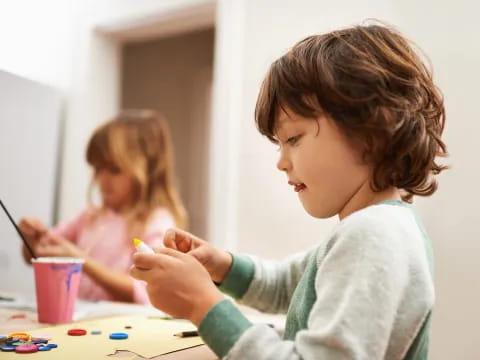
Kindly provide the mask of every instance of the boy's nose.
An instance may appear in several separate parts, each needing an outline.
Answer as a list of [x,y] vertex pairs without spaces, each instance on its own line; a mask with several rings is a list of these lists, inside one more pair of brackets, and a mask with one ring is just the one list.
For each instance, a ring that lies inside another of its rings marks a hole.
[[283,154],[280,154],[280,157],[277,163],[277,168],[281,171],[283,171],[288,172],[291,166],[290,162],[289,162]]

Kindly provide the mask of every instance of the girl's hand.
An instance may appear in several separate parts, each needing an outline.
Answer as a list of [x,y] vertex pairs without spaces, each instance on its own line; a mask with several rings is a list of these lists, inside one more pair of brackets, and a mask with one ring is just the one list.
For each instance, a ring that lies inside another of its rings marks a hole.
[[210,275],[212,280],[217,283],[221,283],[230,269],[232,262],[232,258],[230,254],[224,251],[215,248],[205,241],[189,233],[179,229],[169,229],[164,236],[164,243],[165,247],[177,250],[193,256],[203,265]]
[[41,236],[47,233],[48,229],[42,222],[41,220],[34,218],[22,218],[19,223],[18,226],[24,237],[33,242],[39,240]]
[[34,250],[38,257],[66,257],[85,258],[86,254],[82,250],[65,238],[60,236],[49,234],[47,234],[42,237],[37,245]]
[[[37,248],[40,241],[40,238],[48,232],[48,228],[43,224],[41,220],[33,218],[22,218],[17,226],[26,240],[35,253]],[[24,259],[26,263],[31,263],[31,255],[24,244],[22,247],[22,254]]]
[[147,290],[151,303],[157,308],[177,318],[188,319],[198,326],[208,311],[218,302],[225,298],[212,282],[206,269],[193,257],[172,249],[164,248],[157,250],[156,254],[137,253],[133,254],[133,266],[130,272],[133,277],[147,282]]

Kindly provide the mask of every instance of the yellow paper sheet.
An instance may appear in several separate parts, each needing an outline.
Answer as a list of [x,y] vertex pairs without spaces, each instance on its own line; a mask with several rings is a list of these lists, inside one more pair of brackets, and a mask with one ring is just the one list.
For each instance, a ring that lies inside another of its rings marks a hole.
[[[122,316],[116,317],[87,320],[69,324],[37,329],[31,331],[25,330],[34,336],[42,334],[51,335],[52,339],[48,342],[58,344],[58,348],[43,352],[38,352],[31,354],[19,354],[6,352],[0,352],[1,360],[19,359],[20,355],[27,356],[30,360],[40,359],[57,360],[96,359],[111,360],[116,358],[107,355],[114,354],[116,350],[127,350],[145,358],[149,358],[203,344],[200,337],[181,338],[173,335],[182,331],[194,330],[196,328],[191,323],[180,320],[170,320],[141,316]],[[67,331],[74,328],[81,328],[87,330],[87,336],[67,336]],[[124,340],[111,340],[108,335],[113,332],[124,332],[129,334],[129,338]],[[91,335],[91,330],[99,330],[103,332],[99,335]],[[131,329],[126,329],[125,326],[131,326]]]

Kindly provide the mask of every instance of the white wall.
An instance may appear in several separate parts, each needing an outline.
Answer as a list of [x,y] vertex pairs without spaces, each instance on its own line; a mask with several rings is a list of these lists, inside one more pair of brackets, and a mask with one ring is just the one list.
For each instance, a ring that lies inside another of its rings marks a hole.
[[206,237],[208,193],[209,148],[211,88],[212,81],[214,29],[208,29],[140,43],[125,44],[123,50],[122,93],[123,108],[150,108],[158,110],[165,116],[171,131],[175,160],[176,177],[181,195],[189,216],[188,229],[199,236]]
[[72,69],[72,50],[74,45],[72,41],[75,24],[76,1],[70,0],[51,0],[39,2],[24,0],[13,0],[0,2],[0,69],[53,86],[63,89],[69,88]]
[[447,161],[454,167],[440,176],[440,189],[436,195],[425,201],[419,201],[418,208],[431,235],[436,256],[436,284],[438,297],[433,326],[431,359],[477,359],[480,336],[477,328],[480,312],[477,305],[480,301],[479,264],[478,266],[480,232],[477,225],[480,219],[477,207],[479,197],[475,191],[480,175],[477,146],[480,128],[478,102],[480,43],[475,37],[480,31],[476,17],[479,7],[466,1],[445,2],[433,1],[343,1],[337,2],[269,0],[260,1],[244,1],[243,51],[241,69],[242,85],[242,113],[236,116],[241,121],[238,144],[239,162],[234,171],[237,177],[233,185],[239,188],[234,201],[236,213],[235,224],[236,248],[242,251],[253,252],[268,257],[280,257],[316,243],[327,234],[335,220],[317,221],[308,217],[281,174],[274,168],[277,155],[270,144],[257,133],[253,120],[253,110],[260,83],[270,62],[283,53],[295,42],[307,35],[353,24],[367,18],[378,18],[393,24],[424,48],[434,64],[435,76],[445,95],[448,116],[445,137],[452,155]]
[[[478,346],[480,339],[477,323],[480,318],[480,287],[479,274],[480,238],[478,205],[480,198],[476,190],[480,181],[480,167],[478,147],[478,133],[480,129],[478,103],[478,85],[480,81],[480,42],[475,36],[480,33],[477,17],[479,6],[467,1],[425,3],[409,0],[396,3],[396,13],[399,18],[399,25],[430,55],[438,83],[444,93],[447,113],[445,139],[451,155],[446,162],[452,165],[452,169],[441,175],[439,191],[432,198],[419,202],[419,208],[433,241],[436,263],[436,280],[437,302],[433,323],[433,359],[478,359],[480,352]],[[425,19],[427,13],[431,14]]]

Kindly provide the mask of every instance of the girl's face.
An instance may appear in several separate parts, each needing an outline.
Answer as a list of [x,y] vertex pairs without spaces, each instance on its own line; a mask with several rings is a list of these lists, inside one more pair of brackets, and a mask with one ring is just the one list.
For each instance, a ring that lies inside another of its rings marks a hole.
[[102,197],[104,206],[108,207],[118,212],[121,212],[133,202],[134,182],[132,178],[116,167],[108,167],[104,168],[99,168],[95,169],[95,180],[99,187]]
[[280,158],[277,165],[280,171],[285,171],[289,183],[297,193],[306,211],[311,215],[318,218],[326,218],[339,214],[341,219],[347,208],[352,209],[347,205],[358,200],[358,194],[364,194],[366,188],[370,189],[369,182],[369,167],[361,160],[361,154],[336,126],[333,121],[325,117],[320,117],[316,120],[302,117],[289,111],[288,114],[280,110],[275,131],[275,136],[280,145]]

